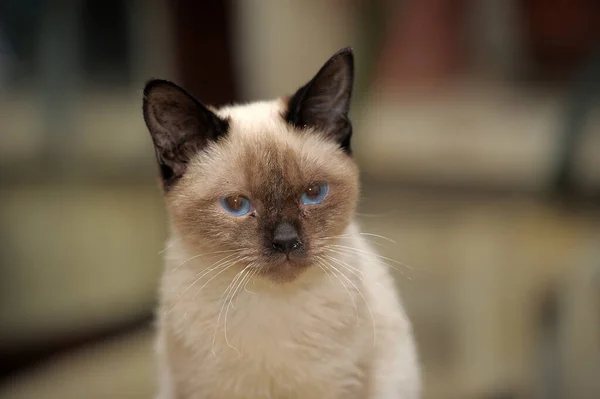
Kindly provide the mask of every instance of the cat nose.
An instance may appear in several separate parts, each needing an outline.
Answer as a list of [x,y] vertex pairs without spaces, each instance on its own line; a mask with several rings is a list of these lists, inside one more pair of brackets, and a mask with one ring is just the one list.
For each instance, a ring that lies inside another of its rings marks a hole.
[[281,222],[277,227],[274,232],[272,244],[273,248],[279,252],[289,254],[291,251],[301,249],[302,245],[299,239],[298,233],[295,227],[291,223],[287,222]]

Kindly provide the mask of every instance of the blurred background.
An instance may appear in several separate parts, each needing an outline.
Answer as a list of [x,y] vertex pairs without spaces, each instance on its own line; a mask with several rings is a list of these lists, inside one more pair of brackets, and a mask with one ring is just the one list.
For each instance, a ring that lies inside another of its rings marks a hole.
[[596,0],[274,0],[270,1],[118,0],[0,0],[0,398],[151,398],[154,391],[152,320],[166,230],[165,218],[150,139],[141,116],[141,91],[146,80],[154,76],[175,80],[206,103],[215,104],[271,98],[294,92],[340,47],[355,47],[357,72],[352,114],[355,127],[354,152],[363,172],[363,196],[359,218],[364,231],[388,237],[397,243],[380,240],[382,254],[410,265],[396,274],[408,312],[413,321],[424,369],[426,399],[600,398],[600,2]]

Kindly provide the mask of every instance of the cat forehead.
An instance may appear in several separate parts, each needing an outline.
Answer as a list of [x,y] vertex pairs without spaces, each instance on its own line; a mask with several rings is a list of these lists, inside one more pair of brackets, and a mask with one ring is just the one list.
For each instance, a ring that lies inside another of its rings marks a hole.
[[283,116],[287,107],[287,102],[283,99],[268,101],[262,101],[239,105],[222,107],[214,112],[219,116],[229,121],[230,125],[230,134],[246,134],[259,133],[274,130],[286,130],[287,126]]
[[330,159],[338,150],[338,146],[335,142],[327,140],[321,135],[302,131],[286,122],[284,115],[287,109],[287,99],[279,99],[225,107],[214,111],[218,116],[228,121],[229,127],[225,145],[218,149],[222,158],[244,158],[252,164],[261,163],[284,156],[290,162],[295,158],[325,158]]
[[280,187],[279,182],[284,182],[291,186],[303,186],[313,180],[327,180],[328,175],[339,180],[346,177],[352,179],[356,173],[354,162],[340,149],[338,144],[320,135],[299,130],[286,122],[284,116],[287,104],[284,98],[272,101],[268,101],[225,107],[212,111],[220,117],[228,121],[229,129],[227,135],[207,152],[201,152],[190,165],[188,176],[184,176],[185,186],[199,193],[208,191],[220,195],[243,187],[258,190],[266,186]]

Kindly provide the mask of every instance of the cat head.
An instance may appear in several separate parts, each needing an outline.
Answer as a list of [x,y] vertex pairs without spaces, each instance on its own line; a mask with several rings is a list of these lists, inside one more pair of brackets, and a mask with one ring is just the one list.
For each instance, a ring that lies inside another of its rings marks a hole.
[[162,80],[151,80],[145,87],[143,108],[144,118],[154,144],[169,215],[177,236],[195,253],[231,253],[231,259],[240,259],[236,267],[256,267],[259,273],[275,281],[291,281],[310,265],[316,265],[330,239],[344,232],[355,211],[359,189],[357,168],[351,156],[352,128],[348,116],[353,80],[353,55],[351,49],[343,49],[330,58],[314,77],[291,96],[273,101],[225,107],[217,109],[202,105],[192,95],[173,83]]

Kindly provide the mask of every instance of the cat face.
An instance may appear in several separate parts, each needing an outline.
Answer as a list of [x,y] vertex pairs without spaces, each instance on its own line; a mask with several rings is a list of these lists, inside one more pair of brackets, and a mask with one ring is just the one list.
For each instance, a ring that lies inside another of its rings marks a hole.
[[208,109],[179,87],[167,81],[150,81],[145,90],[144,117],[154,143],[164,188],[167,207],[174,227],[182,241],[196,253],[221,252],[239,260],[236,268],[256,268],[258,273],[278,282],[291,281],[309,266],[318,264],[323,248],[333,237],[343,233],[355,210],[358,194],[358,170],[350,155],[351,125],[347,116],[352,86],[353,59],[351,50],[346,49],[337,53],[326,63],[312,80],[287,99],[214,109]]

